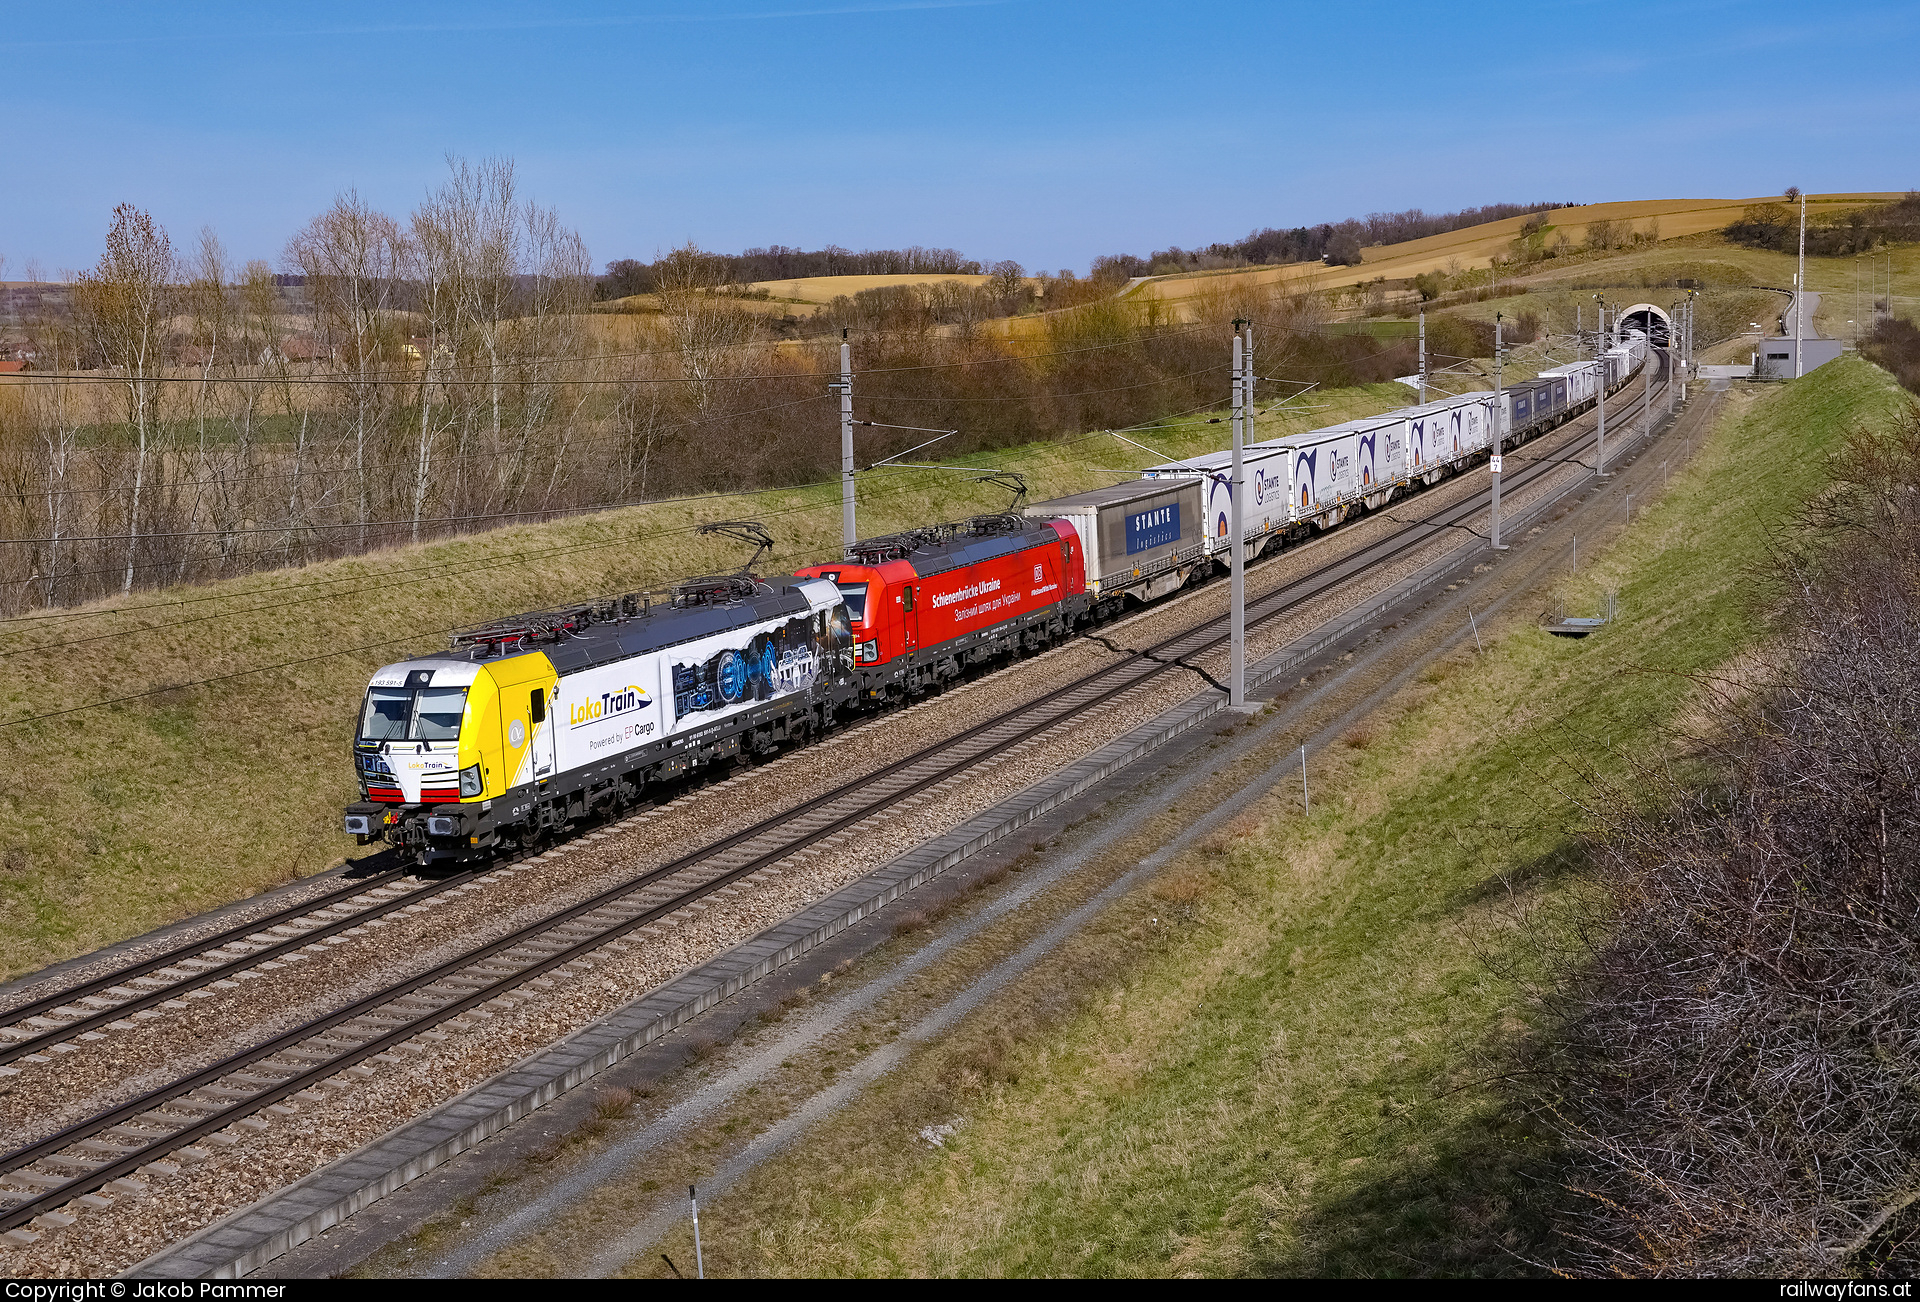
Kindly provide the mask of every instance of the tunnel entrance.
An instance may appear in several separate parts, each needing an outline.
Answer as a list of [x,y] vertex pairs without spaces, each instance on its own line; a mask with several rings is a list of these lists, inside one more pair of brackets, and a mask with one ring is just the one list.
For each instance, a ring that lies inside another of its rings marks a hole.
[[1666,348],[1669,342],[1671,322],[1666,310],[1650,303],[1640,303],[1625,309],[1618,314],[1618,329],[1624,331],[1637,330],[1645,334],[1655,347]]

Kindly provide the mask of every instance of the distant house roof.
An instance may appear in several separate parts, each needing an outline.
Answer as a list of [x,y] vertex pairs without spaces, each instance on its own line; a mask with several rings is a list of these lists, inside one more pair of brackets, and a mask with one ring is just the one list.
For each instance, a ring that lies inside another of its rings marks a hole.
[[0,360],[0,374],[8,374],[24,372],[28,363],[24,360]]
[[328,350],[324,345],[310,337],[298,336],[289,336],[280,341],[280,352],[290,361],[308,361],[328,357]]

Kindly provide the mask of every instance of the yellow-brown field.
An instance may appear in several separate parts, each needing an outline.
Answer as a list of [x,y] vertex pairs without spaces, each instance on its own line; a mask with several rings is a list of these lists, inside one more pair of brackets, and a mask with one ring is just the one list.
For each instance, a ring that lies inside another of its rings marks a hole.
[[768,290],[775,299],[786,299],[823,306],[840,296],[851,296],[860,291],[904,285],[954,282],[976,287],[987,283],[992,278],[983,275],[940,274],[906,274],[902,275],[852,275],[802,278],[785,280],[756,282],[756,287]]
[[[1519,216],[1403,243],[1364,249],[1360,266],[1332,267],[1309,263],[1234,271],[1207,272],[1155,278],[1134,287],[1128,298],[1180,302],[1218,288],[1221,281],[1327,290],[1340,289],[1378,279],[1399,280],[1430,272],[1467,270],[1489,265],[1494,256],[1505,254],[1526,218]],[[1769,201],[1767,196],[1741,199],[1686,199],[1621,201],[1551,210],[1544,215],[1555,233],[1565,232],[1577,247],[1584,243],[1591,223],[1606,220],[1642,225],[1650,218],[1658,221],[1660,239],[1667,240],[1722,229],[1737,219],[1746,206]],[[1809,195],[1808,218],[1898,199],[1897,192]]]
[[[771,297],[730,299],[746,311],[776,315],[808,316],[828,305],[837,297],[853,295],[864,290],[897,286],[955,282],[974,287],[986,284],[991,278],[985,275],[941,274],[901,274],[897,275],[849,275],[799,278],[754,282],[752,288],[767,291]],[[612,308],[630,313],[657,313],[662,309],[657,295],[643,293],[614,301]]]

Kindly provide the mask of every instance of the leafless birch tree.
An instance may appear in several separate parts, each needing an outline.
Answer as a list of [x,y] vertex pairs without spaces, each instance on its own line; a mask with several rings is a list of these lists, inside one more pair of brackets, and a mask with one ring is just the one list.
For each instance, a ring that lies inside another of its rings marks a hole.
[[134,582],[141,525],[140,515],[150,440],[155,425],[163,335],[176,268],[168,233],[145,212],[128,203],[116,207],[105,251],[93,271],[81,275],[72,287],[76,316],[91,345],[104,363],[124,376],[127,419],[136,436],[136,452],[128,520],[128,542],[123,592],[130,591]]
[[395,298],[406,253],[406,235],[392,218],[371,208],[351,189],[289,242],[286,259],[305,276],[308,295],[325,337],[335,346],[335,364],[350,381],[354,408],[354,459],[363,546],[369,514],[368,443],[377,436],[386,405],[382,371],[398,362]]

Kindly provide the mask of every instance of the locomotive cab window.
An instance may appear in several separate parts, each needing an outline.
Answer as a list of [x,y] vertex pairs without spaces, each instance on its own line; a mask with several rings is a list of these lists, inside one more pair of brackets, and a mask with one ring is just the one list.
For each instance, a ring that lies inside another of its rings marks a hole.
[[850,620],[857,622],[864,622],[870,586],[864,582],[856,583],[849,582],[836,584],[847,608]]
[[411,720],[415,692],[406,689],[374,687],[369,690],[361,721],[360,736],[363,740],[376,741],[405,739]]
[[455,687],[416,689],[376,687],[369,690],[360,725],[360,739],[364,741],[450,741],[458,739],[467,690]]
[[910,612],[914,610],[914,597],[915,589],[911,584],[903,588],[902,596],[903,610]]
[[466,695],[466,688],[427,688],[420,691],[416,706],[412,737],[416,740],[449,741],[458,739]]
[[544,690],[536,688],[531,692],[530,707],[530,716],[533,723],[540,723],[546,720],[546,703]]

